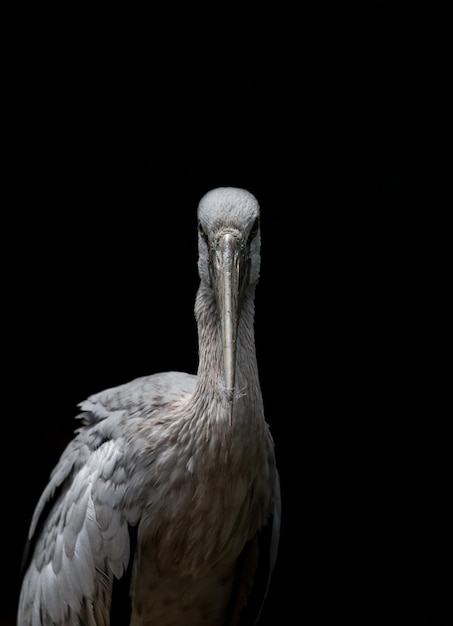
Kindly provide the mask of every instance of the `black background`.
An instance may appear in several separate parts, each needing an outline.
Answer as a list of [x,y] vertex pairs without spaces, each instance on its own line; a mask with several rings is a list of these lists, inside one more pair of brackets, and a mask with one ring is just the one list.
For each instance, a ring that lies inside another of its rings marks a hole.
[[412,16],[387,2],[260,3],[256,7],[184,5],[125,4],[79,2],[21,18],[11,57],[15,64],[11,127],[14,137],[7,173],[14,188],[4,226],[5,370],[2,487],[3,580],[0,624],[11,624],[16,607],[21,554],[32,512],[50,472],[73,431],[76,404],[94,392],[148,373],[173,369],[197,371],[197,341],[193,307],[197,287],[196,208],[201,195],[215,186],[243,186],[255,194],[262,208],[262,270],[256,298],[256,341],[266,413],[275,439],[282,484],[283,508],[281,551],[263,623],[331,624],[341,619],[351,625],[451,625],[451,469],[446,410],[439,400],[442,381],[432,352],[439,317],[426,257],[432,230],[412,205],[422,182],[413,164],[413,152],[423,135],[423,123],[412,111],[424,87],[415,80],[425,59],[426,29],[414,31]]

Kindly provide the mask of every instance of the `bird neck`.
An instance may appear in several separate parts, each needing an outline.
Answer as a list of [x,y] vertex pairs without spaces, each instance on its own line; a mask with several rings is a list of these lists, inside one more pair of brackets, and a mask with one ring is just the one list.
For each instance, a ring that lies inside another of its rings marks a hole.
[[195,314],[198,326],[199,348],[198,382],[195,394],[200,398],[209,398],[210,402],[214,401],[220,407],[225,406],[226,414],[232,415],[232,402],[234,414],[242,413],[247,414],[250,420],[250,406],[261,421],[263,416],[262,401],[255,347],[254,328],[254,291],[245,292],[240,312],[236,346],[236,361],[235,382],[233,397],[229,396],[225,387],[223,365],[223,347],[221,325],[217,303],[213,291],[207,286],[202,283],[198,291],[195,306]]

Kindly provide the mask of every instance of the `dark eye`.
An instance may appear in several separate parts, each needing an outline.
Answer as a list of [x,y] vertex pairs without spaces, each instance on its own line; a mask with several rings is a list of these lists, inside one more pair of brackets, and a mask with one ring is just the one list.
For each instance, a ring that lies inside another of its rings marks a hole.
[[259,229],[259,218],[257,217],[253,225],[249,235],[248,241],[249,245],[251,242],[255,237]]
[[202,236],[205,241],[207,241],[207,236],[200,222],[198,222],[198,231],[201,236]]

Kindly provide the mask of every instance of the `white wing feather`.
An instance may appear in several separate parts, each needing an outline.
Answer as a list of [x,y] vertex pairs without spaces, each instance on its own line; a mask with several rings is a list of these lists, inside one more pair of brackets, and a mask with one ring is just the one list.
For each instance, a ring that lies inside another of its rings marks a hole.
[[[124,385],[95,394],[79,405],[84,412],[78,416],[84,424],[62,454],[36,507],[30,527],[29,540],[35,543],[32,559],[23,579],[18,612],[18,625],[29,626],[95,624],[99,626],[108,625],[113,577],[120,578],[128,565],[130,554],[128,524],[135,525],[139,520],[139,509],[134,505],[135,497],[129,491],[126,504],[125,493],[132,469],[125,466],[124,441],[130,416],[145,412],[151,420],[155,412],[151,401],[158,397],[160,406],[185,393],[192,393],[195,378],[175,371],[166,374],[139,378]],[[43,520],[49,506],[51,510]]]
[[110,586],[114,576],[121,577],[129,561],[129,539],[126,514],[119,511],[125,485],[115,481],[115,472],[110,472],[110,479],[103,474],[104,466],[114,464],[120,469],[122,460],[121,450],[116,441],[104,442],[88,456],[81,445],[79,449],[80,456],[86,456],[85,464],[81,465],[80,458],[74,464],[72,451],[80,442],[76,439],[63,454],[55,472],[37,507],[30,533],[32,538],[46,504],[59,487],[63,487],[62,494],[58,497],[37,538],[33,559],[24,577],[19,613],[21,624],[77,624],[85,603],[92,604],[105,588],[106,583]]

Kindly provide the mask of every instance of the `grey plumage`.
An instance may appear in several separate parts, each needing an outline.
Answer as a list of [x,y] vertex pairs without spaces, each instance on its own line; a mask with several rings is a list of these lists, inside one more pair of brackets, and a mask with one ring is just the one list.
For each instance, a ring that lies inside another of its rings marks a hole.
[[[239,626],[257,623],[277,555],[280,529],[280,489],[272,438],[264,414],[254,342],[254,295],[260,269],[259,205],[251,192],[226,186],[210,191],[200,200],[198,212],[200,284],[194,305],[199,337],[199,367],[196,375],[173,371],[143,377],[93,395],[79,405],[81,425],[62,454],[37,505],[30,526],[30,556],[23,579],[17,616],[17,626],[111,626],[111,598],[115,583],[131,565],[131,626]],[[136,546],[131,545],[130,529],[137,530]]]

